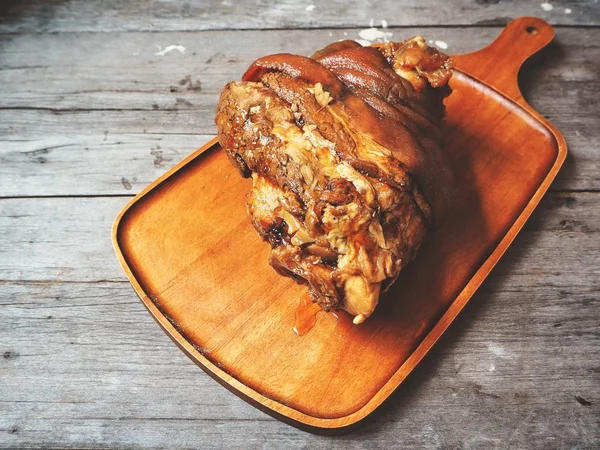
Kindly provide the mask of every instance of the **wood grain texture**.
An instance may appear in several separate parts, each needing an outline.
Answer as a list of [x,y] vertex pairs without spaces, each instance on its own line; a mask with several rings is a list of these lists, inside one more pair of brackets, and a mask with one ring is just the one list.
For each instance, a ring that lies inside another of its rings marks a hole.
[[[68,132],[42,135],[39,130],[29,130],[36,135],[16,137],[10,136],[0,137],[0,197],[71,195],[134,195],[188,154],[190,150],[202,145],[213,137],[209,135],[150,133],[112,133],[120,126],[116,122],[113,127],[99,118],[96,124],[86,130],[89,134],[68,134]],[[56,172],[61,173],[61,177],[56,177]],[[69,126],[75,126],[72,121]]]
[[[0,448],[112,447],[187,448],[426,448],[526,448],[530,449],[571,448],[593,449],[600,445],[598,403],[599,348],[597,312],[600,302],[599,290],[579,285],[557,286],[552,282],[545,283],[531,275],[521,278],[510,275],[488,280],[451,331],[383,409],[360,432],[341,438],[324,438],[303,433],[264,415],[216,384],[185,357],[154,323],[127,283],[65,283],[22,282],[1,284],[0,331],[2,337],[0,363]],[[539,259],[510,251],[502,266],[512,266],[517,262],[534,263]],[[575,396],[592,403],[590,407],[579,404]]]
[[[227,81],[239,78],[251,60],[265,53],[292,51],[308,54],[328,41],[352,36],[353,30],[276,31],[99,34],[15,35],[4,44],[5,52],[0,59],[0,84],[4,87],[0,105],[0,178],[0,193],[5,196],[50,195],[110,195],[135,193],[207,140],[215,131],[213,117],[220,90]],[[600,95],[600,29],[557,29],[557,40],[534,63],[524,67],[520,82],[526,99],[560,129],[568,140],[571,156],[555,184],[554,189],[600,189],[599,146],[596,136],[600,113],[591,99]],[[491,41],[499,33],[500,28],[462,28],[452,29],[413,28],[393,31],[399,39],[418,34],[446,41],[453,53],[473,51]],[[189,49],[186,55],[174,53],[157,57],[155,43],[164,46],[177,42]],[[235,44],[241,41],[248,43],[242,48]],[[63,176],[52,180],[57,171]]]
[[[190,0],[183,2],[172,0],[161,1],[149,0],[126,2],[119,0],[5,0],[1,16],[0,32],[58,32],[91,31],[99,32],[133,30],[162,31],[167,30],[174,31],[208,29],[305,28],[357,26],[368,27],[372,18],[379,27],[382,18],[391,26],[437,25],[504,25],[518,16],[539,16],[556,25],[600,25],[600,6],[593,0],[552,0],[552,11],[546,11],[540,6],[541,0],[528,0],[515,3],[496,0],[454,0],[441,2],[436,0],[422,0],[418,3],[410,0],[365,1],[361,0],[319,2],[286,0],[274,1],[264,0],[248,2],[225,1],[209,2]],[[314,9],[306,10],[313,3]],[[567,7],[572,13],[564,13]]]
[[[74,282],[125,281],[125,277],[114,256],[109,230],[117,214],[129,199],[125,198],[29,198],[0,200],[0,227],[3,244],[0,248],[0,279],[6,281],[57,281]],[[597,281],[600,277],[597,236],[600,231],[600,193],[592,192],[582,193],[548,193],[526,226],[512,252],[519,255],[512,264],[502,264],[492,272],[492,277],[510,276],[519,278],[536,277],[542,285],[577,286],[579,279],[587,286],[598,288]],[[557,255],[561,261],[557,265]]]
[[[558,28],[556,43],[527,69],[520,82],[528,100],[564,132],[572,155],[553,187],[574,192],[554,192],[546,196],[510,250],[449,333],[371,423],[358,433],[334,439],[308,435],[267,417],[217,385],[180,353],[150,318],[123,277],[111,251],[108,229],[126,198],[36,198],[0,200],[0,280],[0,309],[0,448],[338,448],[534,448],[597,449],[600,445],[599,313],[599,141],[598,28]],[[551,1],[554,11],[543,13],[539,1],[382,2],[381,18],[369,2],[323,14],[327,7],[311,1],[287,11],[270,6],[261,20],[255,2],[211,3],[211,14],[203,15],[201,2],[24,0],[0,2],[0,90],[0,121],[0,196],[131,195],[171,166],[213,134],[212,122],[196,112],[213,108],[220,82],[239,77],[248,60],[279,48],[311,50],[333,39],[355,37],[371,18],[407,27],[430,24],[436,28],[392,30],[397,38],[421,29],[427,38],[448,41],[451,52],[473,51],[491,40],[499,28],[448,28],[444,25],[501,24],[521,14],[539,15],[556,24],[589,26],[600,23],[600,15],[593,1]],[[170,92],[187,75],[197,76],[207,94],[190,91]],[[188,49],[184,57],[175,51],[152,63],[157,48],[180,42]],[[195,109],[165,110],[177,105],[177,96],[192,102]],[[288,28],[290,24],[313,31],[260,30],[264,28]],[[228,30],[211,35],[193,31],[211,28]],[[75,31],[104,31],[97,38]],[[308,3],[316,3],[311,16],[304,9]],[[165,146],[163,162],[155,148]],[[243,26],[257,31],[229,31]],[[160,30],[183,30],[187,33],[164,33]],[[329,25],[349,29],[318,29]],[[48,149],[35,156],[25,152]]]

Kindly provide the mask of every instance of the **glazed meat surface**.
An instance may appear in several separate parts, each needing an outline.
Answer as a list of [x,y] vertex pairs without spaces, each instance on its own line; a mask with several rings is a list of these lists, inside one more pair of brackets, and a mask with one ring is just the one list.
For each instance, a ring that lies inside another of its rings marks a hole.
[[337,42],[317,52],[310,58],[288,54],[272,55],[255,61],[240,82],[229,83],[222,92],[216,119],[220,143],[242,175],[253,179],[253,186],[247,197],[247,207],[253,226],[271,246],[270,264],[280,273],[308,286],[309,295],[325,310],[344,309],[354,316],[354,323],[360,323],[372,314],[382,293],[393,283],[404,266],[414,258],[428,230],[442,219],[448,206],[452,177],[440,149],[440,127],[443,116],[443,98],[450,92],[446,84],[451,74],[451,60],[418,37],[402,43],[386,43],[377,48],[361,46],[353,41]]

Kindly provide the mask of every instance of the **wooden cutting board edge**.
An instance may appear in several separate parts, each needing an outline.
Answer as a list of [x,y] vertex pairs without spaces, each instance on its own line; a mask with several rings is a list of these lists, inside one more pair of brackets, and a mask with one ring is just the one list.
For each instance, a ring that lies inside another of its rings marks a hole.
[[112,240],[119,261],[136,292],[152,316],[179,348],[216,381],[249,403],[268,414],[298,428],[317,434],[344,434],[358,426],[391,395],[431,349],[462,310],[511,244],[546,192],[566,159],[567,151],[566,141],[557,129],[525,101],[518,87],[518,72],[524,62],[551,42],[554,36],[554,30],[546,21],[531,17],[521,17],[509,23],[496,40],[486,48],[470,54],[453,56],[458,70],[492,88],[522,108],[552,133],[558,146],[557,158],[543,181],[522,212],[495,249],[431,330],[407,360],[377,393],[359,410],[344,417],[327,419],[307,415],[262,395],[242,383],[217,366],[198,351],[162,313],[144,291],[134,275],[120,248],[120,225],[130,209],[146,195],[203,153],[218,145],[217,138],[213,139],[187,157],[144,189],[127,204],[116,218],[112,228]]

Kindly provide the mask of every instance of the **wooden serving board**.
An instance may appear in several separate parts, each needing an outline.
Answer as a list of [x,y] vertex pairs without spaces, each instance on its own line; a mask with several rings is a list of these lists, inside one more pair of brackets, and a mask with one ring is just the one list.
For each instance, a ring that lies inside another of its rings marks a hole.
[[427,238],[416,260],[409,264],[391,290],[384,295],[374,315],[362,325],[354,326],[345,314],[317,313],[315,326],[300,337],[294,331],[296,310],[307,289],[277,274],[267,263],[269,248],[253,230],[245,210],[245,197],[251,182],[240,177],[214,139],[136,196],[118,216],[113,229],[114,244],[121,264],[145,306],[178,346],[211,376],[233,392],[268,413],[294,425],[316,432],[343,432],[369,415],[399,386],[449,326],[504,253],[542,197],[565,159],[567,150],[564,139],[556,129],[525,102],[518,88],[517,75],[522,62],[553,40],[553,27],[537,18],[520,18],[510,23],[495,42],[479,52],[454,57],[458,69],[450,82],[454,93],[446,101],[445,150],[458,182],[453,216]]

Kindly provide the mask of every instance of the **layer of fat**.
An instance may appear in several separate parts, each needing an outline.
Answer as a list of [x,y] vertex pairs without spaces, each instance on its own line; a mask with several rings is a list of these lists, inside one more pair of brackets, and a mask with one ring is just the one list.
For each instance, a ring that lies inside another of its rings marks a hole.
[[380,291],[380,283],[368,283],[363,276],[349,276],[345,281],[343,286],[345,302],[344,309],[354,316],[353,323],[358,324],[362,323],[365,319],[371,315],[378,302]]

